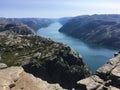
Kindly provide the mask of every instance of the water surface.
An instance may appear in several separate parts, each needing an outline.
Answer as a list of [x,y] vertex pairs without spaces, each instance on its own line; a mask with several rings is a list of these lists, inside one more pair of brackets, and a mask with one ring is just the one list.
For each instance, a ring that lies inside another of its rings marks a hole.
[[114,53],[117,50],[114,50],[103,47],[95,45],[92,45],[84,42],[80,40],[69,36],[59,32],[60,31],[58,31],[61,26],[62,28],[62,25],[60,23],[56,22],[45,28],[42,28],[37,31],[37,35],[44,36],[42,37],[50,38],[55,41],[64,43],[65,44],[66,44],[75,50],[80,54],[82,55],[84,61],[94,73],[96,70],[97,69],[104,64],[111,58],[112,58]]

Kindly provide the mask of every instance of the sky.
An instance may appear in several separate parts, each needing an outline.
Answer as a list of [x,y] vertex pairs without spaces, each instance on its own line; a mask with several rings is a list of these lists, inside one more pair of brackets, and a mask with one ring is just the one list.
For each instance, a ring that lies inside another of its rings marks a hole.
[[30,17],[49,18],[70,17],[68,16],[90,15],[95,14],[120,14],[120,0],[0,0],[0,17],[9,17],[13,18],[13,17],[17,18]]

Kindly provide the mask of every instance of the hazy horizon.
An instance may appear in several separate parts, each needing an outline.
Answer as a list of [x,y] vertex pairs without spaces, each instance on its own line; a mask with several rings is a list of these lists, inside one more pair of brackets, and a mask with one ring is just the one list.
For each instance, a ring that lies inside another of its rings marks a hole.
[[86,0],[82,1],[78,0],[63,0],[59,1],[53,0],[49,1],[51,0],[20,0],[1,0],[0,3],[0,17],[15,18],[47,18],[54,18],[67,17],[71,17],[81,15],[85,15],[102,14],[120,14],[120,1],[118,0]]

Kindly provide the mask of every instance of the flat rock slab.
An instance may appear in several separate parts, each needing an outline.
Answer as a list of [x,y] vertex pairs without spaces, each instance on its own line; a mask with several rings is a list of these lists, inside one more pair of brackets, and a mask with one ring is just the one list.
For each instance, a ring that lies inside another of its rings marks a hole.
[[59,86],[61,85],[58,84],[50,84],[45,81],[44,81],[39,78],[34,77],[33,75],[25,72],[22,67],[11,67],[4,69],[0,70],[0,90],[66,90]]
[[101,86],[103,86],[101,85],[105,82],[97,76],[96,75],[92,75],[94,76],[91,76],[85,79],[83,79],[77,82],[78,85],[82,85],[86,86],[86,89],[89,90],[93,90]]

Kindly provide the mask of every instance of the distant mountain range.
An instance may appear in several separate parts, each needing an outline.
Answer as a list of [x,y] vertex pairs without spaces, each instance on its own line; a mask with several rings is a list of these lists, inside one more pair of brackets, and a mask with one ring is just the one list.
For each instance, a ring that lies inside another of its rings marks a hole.
[[23,35],[32,34],[36,33],[37,30],[41,28],[49,26],[51,23],[58,22],[62,24],[62,25],[66,23],[68,22],[66,21],[68,21],[73,17],[65,17],[63,18],[54,19],[44,18],[0,18],[0,34],[3,34],[1,35],[6,34],[12,34],[16,35],[14,34],[19,34]]
[[0,24],[0,35],[30,35],[28,34],[34,35],[35,34],[33,30],[31,28],[24,24],[20,23],[13,24],[11,23],[6,24],[8,23],[4,24]]
[[[59,23],[64,24],[60,31],[70,35],[87,41],[93,43],[119,48],[120,46],[120,16],[118,15],[94,15],[92,16],[82,16],[73,18],[63,18],[55,20],[51,19],[41,19],[41,20],[33,18],[29,19],[25,18],[21,19],[9,18],[0,18],[0,82],[0,90],[4,90],[5,88],[11,90],[25,89],[26,90],[29,88],[30,90],[35,89],[39,90],[43,89],[56,90],[64,90],[64,88],[70,90],[119,90],[120,88],[120,74],[119,70],[120,66],[120,51],[116,53],[115,52],[115,57],[108,62],[103,66],[97,70],[95,74],[91,75],[91,71],[89,69],[83,61],[84,61],[81,55],[80,55],[69,47],[61,43],[55,42],[49,39],[48,39],[38,36],[35,35],[36,30],[37,30],[42,27],[45,27],[56,21],[61,22]],[[45,81],[49,82],[47,83],[43,82]],[[58,83],[57,87],[55,83]],[[16,66],[21,66],[19,67],[14,67]],[[61,86],[58,85],[59,83]]]
[[39,28],[46,27],[50,24],[54,22],[56,20],[54,19],[40,18],[0,18],[0,24],[7,24],[11,23],[14,24],[18,23],[22,23],[28,26],[35,31],[39,29]]
[[114,48],[120,48],[120,15],[116,15],[112,14],[114,15],[110,14],[112,15],[90,15],[92,16],[87,15],[79,16],[75,17],[70,20],[65,24],[64,24],[62,28],[59,29],[59,31],[69,35],[80,39],[91,43],[100,45],[104,46],[108,46]]

